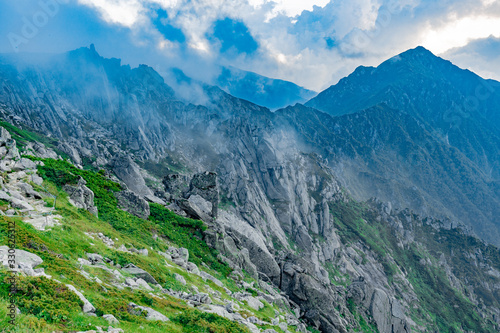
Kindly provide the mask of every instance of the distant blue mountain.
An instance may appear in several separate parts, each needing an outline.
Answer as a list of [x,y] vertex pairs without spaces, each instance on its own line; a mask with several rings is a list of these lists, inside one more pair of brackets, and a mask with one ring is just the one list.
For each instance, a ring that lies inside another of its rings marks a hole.
[[214,83],[228,93],[236,97],[247,100],[256,104],[267,107],[271,109],[275,109],[298,103],[302,103],[308,100],[317,94],[316,92],[309,90],[287,81],[269,78],[252,72],[245,71],[232,67],[223,67],[221,73]]

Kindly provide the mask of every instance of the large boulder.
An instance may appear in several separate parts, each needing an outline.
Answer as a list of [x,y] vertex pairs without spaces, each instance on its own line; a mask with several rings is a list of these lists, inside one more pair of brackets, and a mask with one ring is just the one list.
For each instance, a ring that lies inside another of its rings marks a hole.
[[198,195],[204,199],[212,204],[212,208],[210,214],[213,218],[216,218],[218,211],[219,193],[217,185],[217,174],[214,172],[209,172],[207,171],[202,173],[196,174],[192,178],[190,183],[189,196]]
[[128,190],[114,193],[115,197],[117,198],[119,207],[124,210],[140,218],[147,219],[150,214],[150,208],[148,202],[133,192]]
[[0,127],[0,146],[5,146],[12,138],[10,132],[3,127]]
[[97,216],[98,211],[94,204],[94,195],[93,191],[86,186],[86,181],[80,176],[77,186],[71,185],[64,185],[63,190],[68,193],[70,203],[76,207],[84,209]]
[[149,195],[153,195],[152,191],[148,188],[142,175],[139,166],[133,161],[129,155],[123,155],[115,157],[109,164],[111,168],[118,178],[126,184],[129,189],[138,195],[142,197]]
[[178,201],[178,205],[186,212],[188,216],[194,219],[202,220],[208,222],[213,220],[212,214],[213,208],[213,204],[197,194],[194,195],[192,195],[187,199],[182,199]]
[[[10,250],[8,246],[0,246],[0,262],[3,266],[15,271],[20,271],[29,276],[45,276],[44,269],[36,269],[37,266],[44,262],[39,256],[32,253],[22,250],[18,249]],[[15,260],[13,262],[9,260]]]
[[32,170],[36,169],[36,164],[31,160],[26,158],[22,158],[16,162],[12,168],[13,172],[14,171]]

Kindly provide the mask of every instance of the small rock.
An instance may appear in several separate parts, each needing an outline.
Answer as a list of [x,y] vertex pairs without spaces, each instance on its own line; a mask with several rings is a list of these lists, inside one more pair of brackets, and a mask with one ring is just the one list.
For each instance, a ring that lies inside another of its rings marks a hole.
[[231,302],[230,302],[225,305],[225,309],[230,313],[233,313],[234,311],[234,304]]
[[130,278],[126,278],[125,281],[126,284],[131,287],[134,288],[138,287],[138,285],[134,279]]
[[285,322],[281,322],[278,326],[282,331],[286,332],[288,328],[288,326]]
[[111,326],[109,326],[107,330],[107,333],[124,333],[124,331],[120,328],[114,328]]
[[154,289],[150,287],[148,283],[144,280],[140,278],[137,278],[135,282],[141,287],[149,291],[153,291]]
[[146,282],[157,285],[159,283],[147,272],[136,266],[132,264],[128,264],[128,265],[121,269],[124,271],[136,277],[144,279]]
[[104,317],[103,318],[111,325],[118,325],[119,323],[119,321],[111,314],[106,314],[102,316]]
[[113,275],[118,281],[122,281],[124,278],[122,274],[117,270],[114,270],[112,274],[113,274]]
[[77,295],[84,304],[83,307],[83,312],[86,313],[95,313],[95,307],[86,299],[82,293],[77,290],[74,286],[67,284],[66,286]]
[[186,270],[191,273],[196,275],[200,275],[200,271],[198,267],[194,263],[188,262],[186,265]]
[[77,261],[82,265],[92,265],[92,263],[88,260],[82,258],[78,258]]
[[244,299],[245,300],[246,300],[248,304],[248,306],[256,310],[259,310],[263,308],[264,306],[265,305],[256,298],[252,296],[249,296]]
[[181,275],[175,273],[174,276],[175,279],[179,282],[184,285],[188,284],[187,283],[184,277]]
[[88,253],[86,254],[89,261],[94,265],[98,263],[103,263],[103,257],[101,255],[94,253]]
[[148,307],[140,306],[137,305],[133,303],[129,303],[129,313],[136,315],[140,315],[144,311],[147,313],[146,318],[147,320],[154,321],[169,321],[169,318],[157,311]]

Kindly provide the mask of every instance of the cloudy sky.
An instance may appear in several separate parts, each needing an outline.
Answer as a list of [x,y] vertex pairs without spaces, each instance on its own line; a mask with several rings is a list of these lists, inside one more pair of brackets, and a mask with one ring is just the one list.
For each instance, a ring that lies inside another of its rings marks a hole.
[[470,69],[487,78],[500,79],[500,0],[242,0],[0,0],[0,53],[15,52],[38,52],[59,53],[94,43],[98,52],[105,57],[116,57],[133,66],[144,62],[161,72],[170,67],[179,67],[192,77],[208,81],[218,74],[218,65],[229,65],[270,77],[288,80],[318,92],[334,83],[360,65],[377,65],[384,60],[408,49],[421,45],[462,67]]

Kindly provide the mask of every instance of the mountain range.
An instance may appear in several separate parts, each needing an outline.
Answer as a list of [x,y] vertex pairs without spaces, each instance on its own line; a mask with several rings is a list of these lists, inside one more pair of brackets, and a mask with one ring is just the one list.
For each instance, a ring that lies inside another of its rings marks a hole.
[[[141,219],[158,221],[158,209],[166,209],[179,217],[203,221],[207,228],[195,236],[206,244],[224,264],[253,282],[259,297],[266,298],[270,288],[278,288],[278,296],[269,303],[294,316],[282,328],[278,316],[252,323],[244,312],[241,317],[219,313],[255,332],[319,330],[323,332],[377,331],[382,332],[494,332],[500,325],[500,217],[500,84],[461,69],[419,47],[396,56],[376,67],[358,67],[353,73],[305,103],[269,110],[311,98],[315,94],[286,81],[273,80],[232,68],[224,69],[216,85],[195,83],[178,71],[174,71],[175,80],[195,89],[203,104],[187,101],[154,70],[144,64],[136,68],[122,65],[119,59],[104,59],[91,47],[43,58],[0,56],[0,116],[13,133],[33,133],[17,137],[43,149],[20,149],[44,160],[37,172],[50,186],[69,193],[71,185],[84,192],[82,183],[59,184],[60,180],[81,175],[88,182],[101,176],[120,185],[116,206]],[[112,208],[96,205],[100,222],[110,223],[114,232],[127,233],[117,221],[101,219]],[[149,246],[163,253],[165,245],[156,239]],[[125,322],[135,322],[117,311],[114,316]],[[158,233],[153,225],[143,232],[152,237]],[[223,284],[227,289],[233,283],[226,273]],[[46,259],[44,251],[23,247]],[[97,197],[102,189],[96,185],[91,189]],[[143,235],[128,233],[140,243]],[[72,166],[60,166],[64,159]],[[26,308],[20,314],[33,315]],[[64,170],[67,176],[55,177]],[[164,237],[174,243],[174,236]]]

